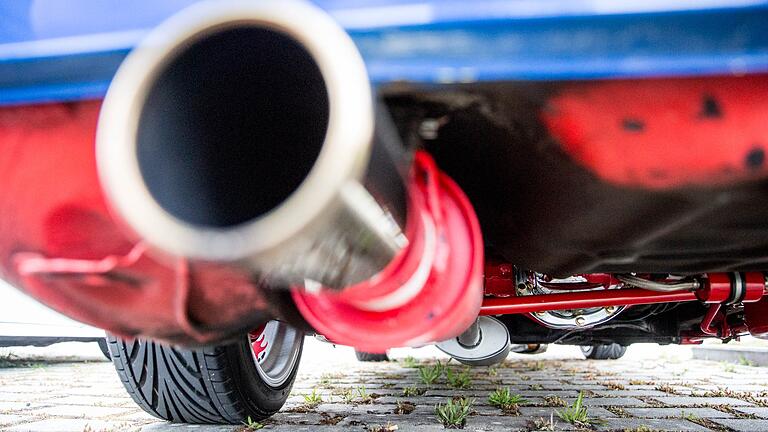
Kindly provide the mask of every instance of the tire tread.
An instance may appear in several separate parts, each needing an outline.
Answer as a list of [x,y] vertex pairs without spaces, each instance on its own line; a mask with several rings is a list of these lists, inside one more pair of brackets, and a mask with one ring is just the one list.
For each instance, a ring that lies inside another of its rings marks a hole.
[[389,361],[389,356],[385,353],[371,353],[359,351],[355,351],[355,354],[358,361],[365,362],[382,362]]
[[[132,399],[147,412],[159,418],[175,422],[202,423],[239,423],[245,417],[245,409],[240,392],[234,388],[232,378],[226,377],[232,370],[223,347],[189,350],[184,350],[163,346],[153,342],[128,341],[108,336],[110,351],[119,377]],[[212,372],[219,378],[211,379]]]
[[625,354],[627,347],[614,343],[606,345],[593,345],[590,353],[585,355],[588,359],[599,360],[604,360],[619,359]]

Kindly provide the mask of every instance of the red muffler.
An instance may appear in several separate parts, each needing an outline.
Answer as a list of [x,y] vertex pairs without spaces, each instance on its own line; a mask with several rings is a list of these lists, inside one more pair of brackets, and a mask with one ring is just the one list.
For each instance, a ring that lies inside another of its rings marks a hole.
[[[96,160],[92,140],[97,104],[4,110],[4,145],[15,188],[5,189],[4,205],[1,243],[6,277],[38,299],[78,319],[123,335],[152,337],[188,344],[212,342],[240,334],[273,317],[290,319],[296,304],[307,322],[331,340],[370,351],[432,342],[458,335],[476,319],[482,298],[482,242],[476,217],[462,192],[423,153],[409,158],[382,110],[375,111],[365,67],[352,41],[325,13],[307,4],[292,2],[204,3],[192,7],[162,24],[124,62],[111,85],[98,121]],[[58,109],[67,122],[51,122]],[[26,115],[43,116],[30,122]]]

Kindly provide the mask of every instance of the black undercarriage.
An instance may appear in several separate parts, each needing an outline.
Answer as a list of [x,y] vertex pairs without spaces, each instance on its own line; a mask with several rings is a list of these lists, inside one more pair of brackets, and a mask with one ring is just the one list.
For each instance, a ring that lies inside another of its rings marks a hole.
[[[694,274],[719,271],[764,271],[768,266],[768,181],[752,181],[728,187],[667,190],[661,191],[623,187],[607,183],[573,161],[549,135],[537,116],[548,98],[557,92],[557,85],[508,84],[475,85],[436,92],[411,90],[401,93],[391,89],[387,101],[407,145],[426,147],[444,170],[456,180],[472,201],[481,222],[489,256],[495,255],[522,268],[559,276],[586,273],[661,273]],[[423,130],[425,121],[437,121],[438,129],[427,134]]]
[[[572,160],[551,137],[538,117],[550,97],[558,92],[557,84],[503,84],[452,86],[450,91],[393,87],[385,90],[386,102],[406,145],[425,148],[435,157],[440,167],[459,183],[475,207],[482,226],[487,256],[527,269],[558,277],[588,273],[632,273],[698,275],[710,272],[763,271],[768,268],[768,181],[750,181],[731,186],[655,190],[624,187],[605,182]],[[611,321],[588,329],[557,329],[544,327],[525,314],[500,317],[510,330],[513,343],[552,343],[573,344],[618,343],[624,345],[641,342],[665,344],[687,342],[686,334],[696,333],[708,306],[693,302],[631,307]],[[744,317],[741,308],[732,305],[727,310],[728,321],[738,322]]]

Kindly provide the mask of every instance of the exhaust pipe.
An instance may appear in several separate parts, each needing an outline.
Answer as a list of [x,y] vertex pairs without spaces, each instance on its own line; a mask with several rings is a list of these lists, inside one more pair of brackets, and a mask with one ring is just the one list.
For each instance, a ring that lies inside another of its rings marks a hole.
[[288,285],[315,283],[338,289],[366,280],[382,270],[407,243],[403,233],[406,208],[403,178],[396,164],[405,164],[401,148],[374,138],[374,106],[364,63],[352,41],[326,14],[303,2],[279,2],[204,3],[186,10],[159,27],[125,60],[111,85],[101,113],[97,138],[98,168],[103,187],[118,214],[137,235],[161,251],[193,259],[244,263],[271,284]]
[[[375,109],[363,59],[346,33],[326,13],[307,3],[291,0],[278,2],[211,2],[194,5],[161,25],[129,55],[115,77],[104,102],[97,131],[97,163],[102,188],[118,216],[136,236],[164,256],[245,269],[256,281],[291,289],[292,299],[306,321],[331,341],[375,352],[398,346],[416,346],[458,335],[476,320],[482,297],[482,242],[475,214],[461,190],[423,153],[407,156],[384,111]],[[227,286],[210,286],[203,291],[227,291]]]

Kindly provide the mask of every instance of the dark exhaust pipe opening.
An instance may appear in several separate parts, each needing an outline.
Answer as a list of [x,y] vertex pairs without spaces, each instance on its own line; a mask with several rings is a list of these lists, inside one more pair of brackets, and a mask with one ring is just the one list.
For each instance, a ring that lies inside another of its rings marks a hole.
[[205,227],[224,228],[241,224],[263,215],[279,205],[298,188],[316,161],[324,142],[329,118],[329,97],[321,72],[311,55],[294,39],[268,28],[241,27],[215,31],[182,48],[165,66],[149,90],[139,118],[137,137],[137,157],[142,177],[151,195],[164,210],[186,223]]

